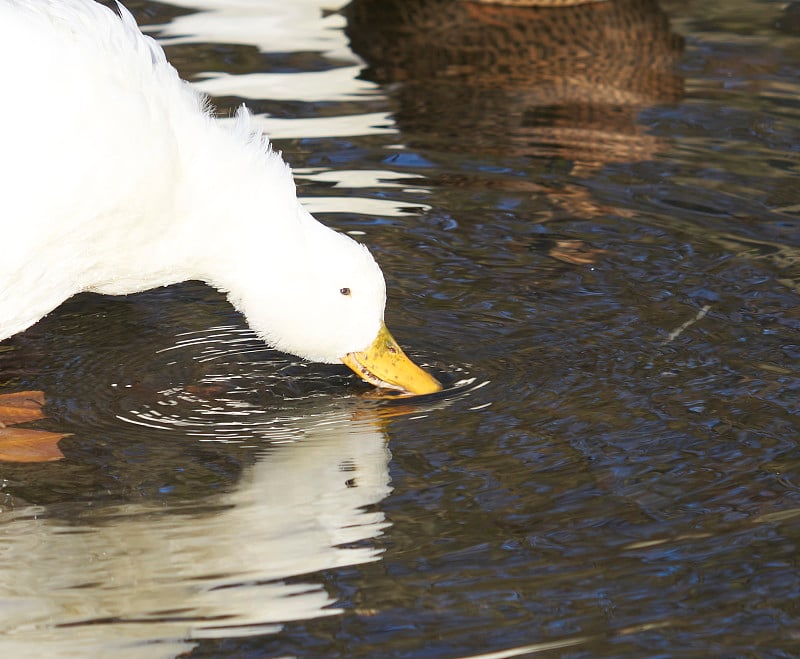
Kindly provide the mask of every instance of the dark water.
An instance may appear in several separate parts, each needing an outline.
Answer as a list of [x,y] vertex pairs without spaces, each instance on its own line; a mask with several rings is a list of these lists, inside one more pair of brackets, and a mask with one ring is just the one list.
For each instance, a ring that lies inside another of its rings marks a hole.
[[74,434],[60,443],[66,460],[35,466],[4,464],[0,470],[0,648],[14,656],[458,657],[789,656],[800,654],[800,415],[800,149],[800,9],[773,1],[627,0],[561,10],[513,9],[471,3],[357,0],[340,15],[323,2],[187,2],[180,7],[146,1],[131,4],[181,72],[214,95],[222,114],[247,100],[296,171],[300,194],[320,219],[369,243],[390,285],[387,323],[403,346],[456,390],[420,401],[376,402],[344,367],[304,364],[263,347],[219,294],[194,282],[126,298],[77,297],[25,334],[0,345],[1,390],[43,389],[50,416],[36,426]]

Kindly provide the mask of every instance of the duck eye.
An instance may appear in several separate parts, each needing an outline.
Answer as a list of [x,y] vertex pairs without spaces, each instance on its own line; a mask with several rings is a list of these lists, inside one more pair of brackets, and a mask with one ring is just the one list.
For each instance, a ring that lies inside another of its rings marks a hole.
[[340,293],[345,296],[349,296],[351,295],[351,291],[350,288],[346,287],[344,287],[340,289]]

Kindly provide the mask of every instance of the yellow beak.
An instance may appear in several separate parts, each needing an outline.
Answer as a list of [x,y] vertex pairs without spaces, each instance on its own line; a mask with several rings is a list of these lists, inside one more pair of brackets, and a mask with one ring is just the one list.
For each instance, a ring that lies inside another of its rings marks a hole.
[[443,388],[438,381],[413,363],[404,353],[383,323],[376,338],[365,351],[349,353],[341,361],[350,368],[364,380],[378,387],[391,388],[418,395],[438,392]]

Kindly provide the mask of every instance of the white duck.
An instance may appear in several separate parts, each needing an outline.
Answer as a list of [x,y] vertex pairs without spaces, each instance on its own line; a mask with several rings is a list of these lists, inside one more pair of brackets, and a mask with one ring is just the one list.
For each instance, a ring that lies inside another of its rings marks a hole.
[[222,123],[211,117],[206,99],[179,77],[156,42],[141,33],[130,13],[119,5],[120,16],[91,0],[0,0],[0,341],[22,331],[79,291],[126,294],[196,278],[224,291],[253,328],[271,346],[316,362],[343,362],[372,384],[421,394],[438,391],[442,386],[405,356],[384,325],[385,285],[381,270],[365,247],[317,222],[298,202],[291,172],[241,109],[234,123]]

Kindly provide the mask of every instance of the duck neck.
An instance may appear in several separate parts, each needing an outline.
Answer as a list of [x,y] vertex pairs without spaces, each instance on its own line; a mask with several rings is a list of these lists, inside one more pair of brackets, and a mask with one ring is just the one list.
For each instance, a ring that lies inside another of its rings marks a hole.
[[183,192],[182,242],[187,248],[177,248],[181,254],[178,271],[190,275],[183,278],[199,279],[226,293],[236,308],[243,310],[241,301],[249,287],[258,286],[263,297],[269,299],[271,285],[279,284],[286,271],[291,268],[305,237],[308,222],[317,223],[299,204],[291,172],[278,153],[272,151],[250,130],[246,116],[240,116],[232,126],[212,122],[208,129],[212,134],[202,153],[198,153],[187,166],[187,184]]

